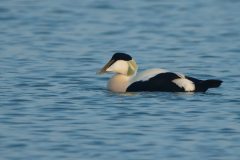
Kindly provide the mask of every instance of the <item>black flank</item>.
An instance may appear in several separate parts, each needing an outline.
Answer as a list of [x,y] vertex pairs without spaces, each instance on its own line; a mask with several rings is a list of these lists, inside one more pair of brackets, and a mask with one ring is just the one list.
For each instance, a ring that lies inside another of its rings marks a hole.
[[127,88],[127,92],[133,92],[150,91],[154,91],[171,92],[184,92],[184,90],[185,89],[181,88],[171,81],[175,80],[173,79],[181,78],[176,74],[171,72],[167,72],[165,73],[161,73],[153,77],[146,81],[138,81],[133,83]]

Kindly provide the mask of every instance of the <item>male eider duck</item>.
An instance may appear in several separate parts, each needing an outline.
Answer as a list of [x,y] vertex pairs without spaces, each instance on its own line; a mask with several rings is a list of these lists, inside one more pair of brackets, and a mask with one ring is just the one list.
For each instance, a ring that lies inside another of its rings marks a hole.
[[137,74],[138,67],[134,59],[130,55],[123,53],[115,53],[110,60],[98,73],[101,74],[108,72],[115,72],[116,74],[109,80],[108,84],[108,88],[110,91],[123,93],[126,92],[158,91],[167,92],[204,92],[211,88],[216,88],[220,86],[222,82],[221,80],[213,80],[215,79],[207,80],[201,80],[187,76],[177,73],[170,72],[166,70],[162,69],[150,69]]

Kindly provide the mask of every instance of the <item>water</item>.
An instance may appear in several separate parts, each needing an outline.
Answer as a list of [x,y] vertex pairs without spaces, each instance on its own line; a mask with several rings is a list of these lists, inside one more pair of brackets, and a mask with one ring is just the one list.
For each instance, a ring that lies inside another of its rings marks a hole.
[[[209,159],[238,160],[240,156],[240,92],[239,78],[240,60],[239,56],[240,48],[240,1],[234,0],[183,1],[131,0],[111,1],[83,0],[79,1],[69,0],[50,1],[46,0],[37,1],[29,0],[2,0],[0,6],[0,155],[2,160],[24,160],[28,159],[41,160],[45,159],[58,160],[88,160],[92,159],[101,160],[111,159],[120,160],[136,160],[171,159],[196,160]],[[102,67],[116,51],[126,52],[132,55],[138,63],[140,70],[158,67],[187,74],[201,79],[214,78],[222,79],[224,83],[220,88],[210,90],[206,93],[191,94],[187,93],[153,93],[119,94],[112,93],[106,90],[106,84],[110,75],[96,76],[96,71]]]

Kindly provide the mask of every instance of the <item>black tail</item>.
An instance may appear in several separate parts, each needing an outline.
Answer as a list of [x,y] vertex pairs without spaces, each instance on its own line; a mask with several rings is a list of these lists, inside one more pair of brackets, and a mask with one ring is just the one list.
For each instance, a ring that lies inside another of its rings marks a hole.
[[216,88],[220,86],[223,81],[219,80],[204,80],[206,81],[202,81],[201,84],[201,89],[202,87],[204,91],[205,91],[210,88]]

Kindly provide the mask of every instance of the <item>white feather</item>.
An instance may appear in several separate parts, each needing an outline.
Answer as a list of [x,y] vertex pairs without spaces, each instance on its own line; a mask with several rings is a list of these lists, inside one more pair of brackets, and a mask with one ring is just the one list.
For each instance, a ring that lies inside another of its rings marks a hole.
[[195,86],[193,82],[185,78],[179,78],[172,81],[172,82],[179,86],[179,87],[184,88],[185,91],[190,92],[195,90]]
[[132,78],[131,83],[138,81],[146,81],[155,76],[158,74],[168,72],[168,71],[164,69],[160,69],[156,68],[157,69],[152,69],[146,70],[138,74],[134,77]]
[[110,72],[114,72],[122,74],[127,74],[128,70],[128,63],[127,62],[122,60],[119,60],[117,61],[110,66],[106,71]]
[[128,82],[130,77],[127,76],[123,74],[116,74],[118,75],[114,75],[109,81],[107,87],[110,91],[122,93],[127,91],[126,90],[128,86]]

